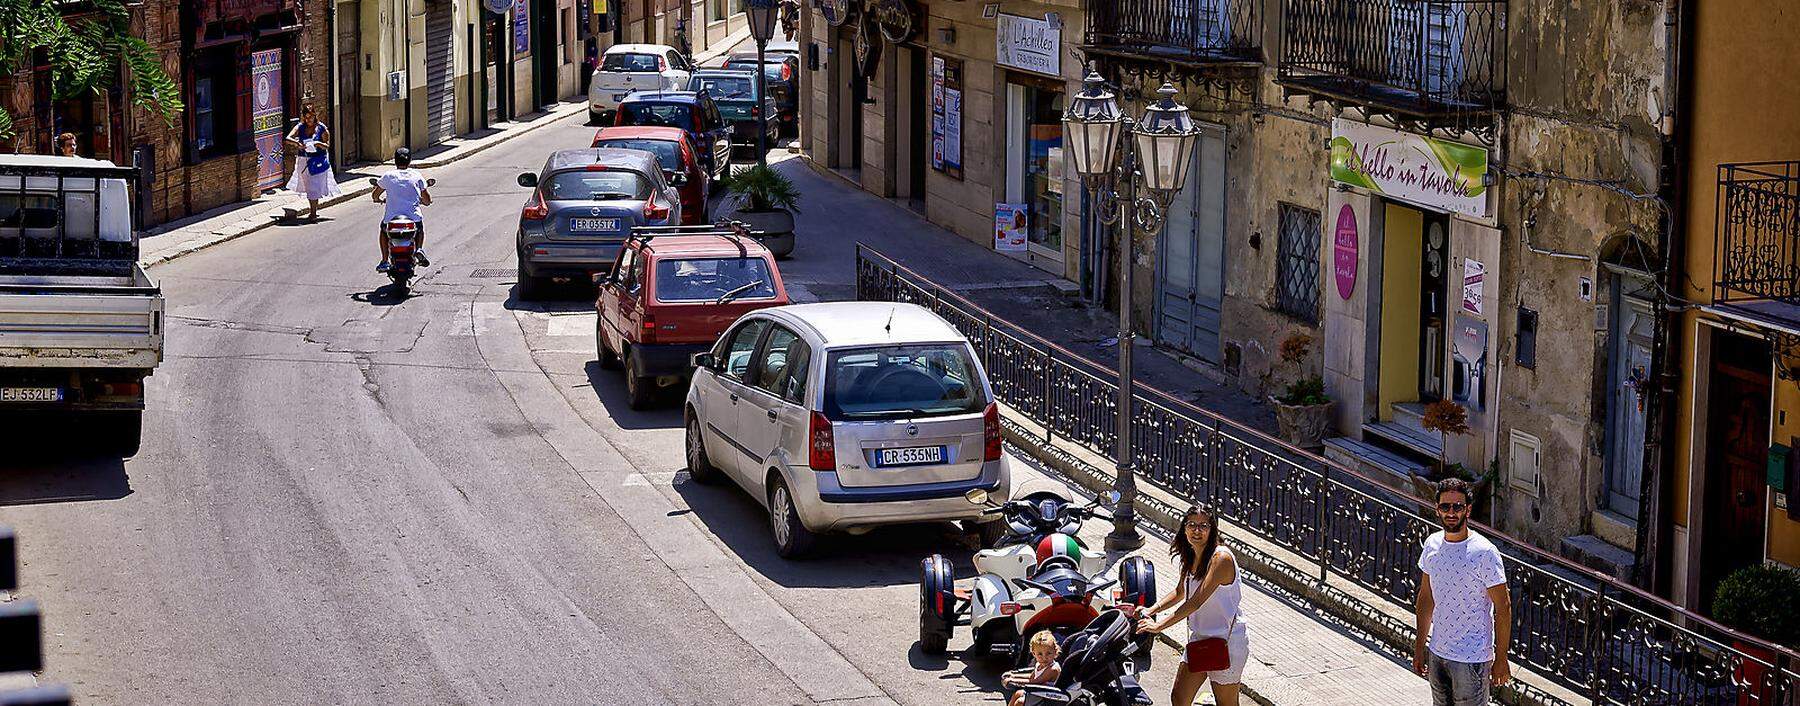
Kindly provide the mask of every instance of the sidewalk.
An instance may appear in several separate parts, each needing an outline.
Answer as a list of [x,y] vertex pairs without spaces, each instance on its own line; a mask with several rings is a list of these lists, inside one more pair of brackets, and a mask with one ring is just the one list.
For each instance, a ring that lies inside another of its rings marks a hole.
[[[148,267],[291,220],[307,208],[306,200],[284,189],[148,229],[140,240],[140,265]],[[414,167],[430,169],[455,162],[574,115],[585,115],[587,104],[583,98],[559,103],[548,110],[525,115],[514,121],[498,123],[489,128],[455,138],[422,151],[415,157]],[[371,189],[368,180],[389,168],[379,163],[359,163],[345,169],[339,182],[342,195],[320,201],[320,209],[369,194]]]

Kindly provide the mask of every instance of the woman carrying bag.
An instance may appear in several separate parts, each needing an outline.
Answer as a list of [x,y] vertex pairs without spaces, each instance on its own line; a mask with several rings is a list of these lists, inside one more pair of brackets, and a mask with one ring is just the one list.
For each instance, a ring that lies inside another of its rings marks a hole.
[[292,177],[287,185],[288,189],[308,199],[310,208],[308,222],[316,221],[320,199],[337,196],[342,193],[335,179],[328,155],[330,133],[328,127],[317,120],[315,108],[309,103],[301,109],[301,119],[286,137],[286,141],[298,156]]
[[[1183,516],[1180,535],[1171,542],[1170,554],[1180,561],[1182,579],[1172,592],[1140,616],[1138,632],[1159,633],[1186,619],[1189,634],[1181,667],[1174,683],[1170,701],[1175,706],[1192,706],[1201,686],[1209,681],[1218,706],[1238,706],[1241,676],[1248,657],[1248,632],[1241,614],[1241,582],[1233,553],[1220,543],[1217,518],[1211,513],[1191,506]],[[1174,608],[1167,617],[1157,619],[1155,613]]]

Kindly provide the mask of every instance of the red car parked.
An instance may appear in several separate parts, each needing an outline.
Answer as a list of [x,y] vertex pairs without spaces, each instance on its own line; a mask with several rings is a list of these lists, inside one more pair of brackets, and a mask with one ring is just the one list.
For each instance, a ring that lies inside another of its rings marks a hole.
[[697,153],[683,128],[627,126],[623,127],[607,127],[597,131],[591,146],[643,150],[656,155],[659,163],[667,174],[682,173],[687,174],[687,183],[677,189],[681,197],[681,224],[686,225],[708,224],[706,204],[711,195],[712,179],[698,160]]
[[630,408],[645,409],[658,389],[683,383],[692,373],[691,355],[709,350],[726,328],[741,315],[757,309],[790,303],[774,255],[754,238],[708,227],[638,228],[624,246],[611,274],[597,279],[597,313],[596,348],[601,368],[624,368]]

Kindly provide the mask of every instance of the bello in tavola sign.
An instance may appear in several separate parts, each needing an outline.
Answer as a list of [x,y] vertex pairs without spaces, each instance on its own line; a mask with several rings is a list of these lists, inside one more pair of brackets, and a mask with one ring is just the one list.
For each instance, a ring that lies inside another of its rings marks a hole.
[[1486,188],[1483,182],[1488,166],[1487,149],[1340,119],[1333,121],[1330,161],[1331,176],[1333,180],[1422,205],[1478,217],[1486,216]]

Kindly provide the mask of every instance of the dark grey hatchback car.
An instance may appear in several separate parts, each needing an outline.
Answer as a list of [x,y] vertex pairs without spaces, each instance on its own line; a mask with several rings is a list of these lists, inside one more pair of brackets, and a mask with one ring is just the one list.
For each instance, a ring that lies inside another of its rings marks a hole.
[[622,245],[635,227],[680,224],[681,200],[676,188],[685,183],[684,173],[667,178],[653,154],[640,150],[605,148],[563,149],[552,154],[540,172],[519,174],[518,183],[533,190],[522,210],[517,238],[519,295],[530,298],[550,278],[590,278],[593,273],[607,271],[616,260]]

